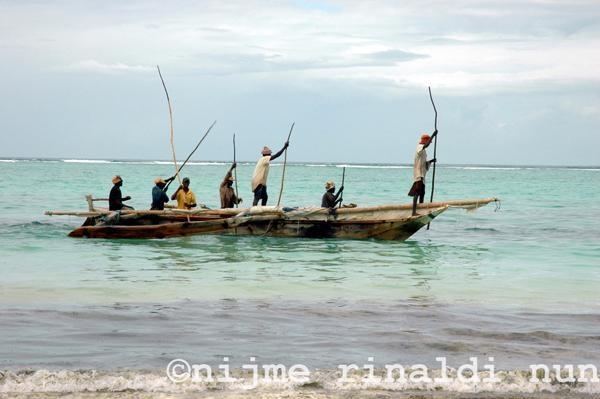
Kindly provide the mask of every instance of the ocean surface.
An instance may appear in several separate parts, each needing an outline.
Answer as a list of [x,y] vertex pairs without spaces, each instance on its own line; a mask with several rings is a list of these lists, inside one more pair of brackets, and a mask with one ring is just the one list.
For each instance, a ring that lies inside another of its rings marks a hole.
[[[435,200],[500,197],[500,210],[492,204],[473,212],[450,209],[406,242],[292,239],[253,237],[198,236],[157,240],[92,240],[67,238],[68,232],[82,223],[81,218],[44,216],[45,210],[86,210],[85,194],[107,198],[113,174],[124,178],[123,195],[130,195],[135,209],[148,209],[153,178],[174,173],[170,161],[18,160],[0,160],[4,183],[0,193],[0,370],[0,394],[95,392],[99,398],[109,391],[127,398],[133,392],[242,394],[247,388],[196,383],[176,384],[167,379],[165,367],[177,357],[194,364],[227,365],[241,376],[243,364],[304,364],[312,371],[310,384],[305,386],[264,384],[255,389],[265,397],[280,388],[293,395],[346,395],[346,391],[366,388],[390,392],[491,392],[497,394],[553,392],[563,395],[600,395],[600,384],[529,383],[526,372],[531,364],[593,364],[600,368],[600,168],[441,166],[437,167]],[[439,372],[442,355],[453,369],[477,356],[481,370],[491,356],[502,382],[492,386],[472,383],[403,385],[382,383],[365,386],[360,378],[350,386],[340,386],[336,373],[339,364],[372,364],[377,371],[389,364],[423,364]],[[347,165],[344,199],[360,206],[408,202],[412,171],[409,166],[377,165]],[[287,167],[283,204],[287,206],[319,205],[325,180],[341,181],[342,165],[291,164]],[[229,165],[221,162],[193,162],[184,169],[199,202],[217,208],[219,185]],[[251,202],[250,178],[254,163],[241,163],[238,168],[240,197]],[[282,167],[276,164],[271,167],[269,190],[271,205],[277,201]]]

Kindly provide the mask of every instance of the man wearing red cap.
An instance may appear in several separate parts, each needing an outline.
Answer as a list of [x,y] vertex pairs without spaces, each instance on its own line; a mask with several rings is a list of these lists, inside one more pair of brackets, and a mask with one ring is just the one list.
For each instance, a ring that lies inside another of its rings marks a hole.
[[417,147],[414,159],[414,181],[408,195],[413,197],[413,206],[412,215],[416,216],[417,199],[420,203],[424,203],[425,191],[425,176],[431,164],[437,161],[435,158],[427,161],[427,156],[426,149],[438,133],[436,129],[431,136],[427,134],[423,134]]
[[258,161],[254,170],[252,180],[252,190],[254,194],[253,206],[258,205],[259,200],[262,206],[266,205],[268,200],[267,187],[267,183],[270,161],[274,160],[280,156],[285,150],[289,146],[289,142],[286,141],[283,148],[280,151],[273,155],[270,149],[266,145],[261,152],[262,156]]

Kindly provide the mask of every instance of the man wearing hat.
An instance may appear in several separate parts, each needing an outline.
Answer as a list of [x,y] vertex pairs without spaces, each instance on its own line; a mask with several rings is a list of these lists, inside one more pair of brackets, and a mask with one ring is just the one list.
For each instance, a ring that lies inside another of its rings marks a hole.
[[122,203],[131,199],[131,196],[123,197],[120,188],[122,186],[123,182],[122,178],[118,174],[112,178],[113,187],[110,191],[109,198],[109,211],[116,211],[124,209],[134,209],[131,207]]
[[237,204],[241,203],[242,199],[237,197],[234,190],[232,186],[234,181],[234,178],[232,172],[236,168],[237,164],[233,163],[223,180],[220,186],[220,190],[221,208],[233,208]]
[[151,210],[164,210],[164,204],[169,201],[169,197],[167,196],[165,187],[167,183],[173,180],[177,176],[173,176],[166,181],[159,177],[154,180],[155,185],[152,190],[152,201]]
[[413,197],[413,206],[412,215],[416,216],[417,199],[420,203],[424,203],[425,191],[425,176],[431,164],[437,161],[435,158],[427,161],[427,156],[426,149],[438,133],[436,129],[431,136],[428,134],[423,134],[417,147],[414,159],[413,178],[414,176],[413,184],[408,194],[408,195]]
[[267,190],[267,183],[270,161],[277,159],[285,150],[289,146],[289,142],[286,141],[283,148],[280,151],[273,155],[271,150],[267,146],[263,147],[262,156],[258,161],[255,168],[252,179],[252,190],[254,193],[253,207],[257,205],[260,200],[263,207],[267,204],[268,197]]
[[325,187],[326,191],[322,198],[322,202],[321,207],[326,208],[335,208],[338,203],[342,201],[341,195],[344,189],[342,185],[336,194],[334,194],[335,190],[335,183],[330,180],[326,182]]
[[182,184],[171,197],[171,200],[177,200],[177,209],[191,209],[197,206],[195,194],[194,194],[189,187],[190,183],[190,178],[186,177],[182,180]]

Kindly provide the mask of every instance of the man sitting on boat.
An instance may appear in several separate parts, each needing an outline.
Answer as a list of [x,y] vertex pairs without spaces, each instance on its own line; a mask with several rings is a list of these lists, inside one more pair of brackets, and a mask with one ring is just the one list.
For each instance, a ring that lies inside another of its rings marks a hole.
[[169,201],[169,197],[167,196],[165,187],[167,183],[173,180],[176,176],[173,176],[166,181],[159,177],[154,180],[155,185],[152,190],[152,201],[151,210],[164,210],[164,204]]
[[342,200],[341,195],[345,187],[341,186],[336,195],[334,194],[335,190],[335,183],[330,180],[326,182],[325,187],[326,191],[322,198],[322,202],[321,207],[326,208],[335,208]]
[[109,198],[109,211],[116,211],[124,209],[133,209],[133,207],[128,206],[122,203],[131,199],[130,196],[123,197],[120,188],[123,183],[121,176],[117,175],[112,178],[113,187],[110,191]]
[[238,165],[234,162],[228,171],[220,185],[220,190],[221,208],[233,208],[237,204],[241,203],[242,199],[237,197],[234,190],[232,186],[235,180],[232,173],[235,168]]
[[413,197],[413,202],[412,215],[416,216],[417,199],[420,203],[424,203],[425,191],[425,176],[431,164],[437,161],[435,158],[427,161],[427,156],[426,149],[438,133],[436,129],[431,136],[428,134],[423,134],[418,145],[417,146],[414,161],[413,175],[414,179],[413,184],[408,194],[408,195]]
[[191,209],[197,206],[195,194],[191,190],[189,187],[190,183],[190,178],[186,177],[182,180],[182,184],[179,187],[171,197],[171,200],[177,200],[177,209]]
[[275,154],[273,156],[271,151],[267,146],[263,147],[262,156],[258,161],[254,170],[252,180],[252,190],[254,194],[253,206],[258,205],[259,200],[264,207],[267,203],[268,198],[267,189],[267,183],[270,161],[277,159],[286,150],[290,143],[286,141],[283,148]]

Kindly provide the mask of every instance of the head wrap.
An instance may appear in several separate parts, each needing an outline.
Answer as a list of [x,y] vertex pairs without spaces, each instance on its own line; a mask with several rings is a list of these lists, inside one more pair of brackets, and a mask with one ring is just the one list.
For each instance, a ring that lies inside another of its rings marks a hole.
[[118,175],[115,175],[112,179],[112,183],[115,184],[119,183],[117,182],[122,182],[122,178]]
[[158,185],[158,184],[163,183],[161,184],[166,184],[166,183],[161,177],[157,177],[154,181],[154,183]]
[[420,139],[420,144],[426,144],[431,140],[431,136],[428,134],[423,134]]
[[326,190],[328,190],[332,188],[335,188],[335,183],[332,181],[330,180],[326,182],[325,186]]
[[272,153],[272,152],[270,148],[266,146],[264,146],[262,151],[262,155],[265,156],[271,155]]

